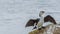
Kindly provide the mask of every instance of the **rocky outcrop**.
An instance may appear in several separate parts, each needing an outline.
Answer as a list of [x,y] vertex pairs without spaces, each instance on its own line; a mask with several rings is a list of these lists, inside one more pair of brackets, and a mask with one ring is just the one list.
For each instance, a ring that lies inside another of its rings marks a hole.
[[60,34],[60,27],[56,27],[53,33],[54,34]]
[[[38,30],[37,29],[33,31],[29,32],[29,34],[60,34],[60,27],[56,27],[56,25],[52,25],[52,26],[50,25],[44,28],[42,28],[41,30]],[[50,31],[49,31],[50,26],[51,26],[51,28]],[[55,28],[54,28],[55,27]],[[49,32],[48,32],[49,31]]]

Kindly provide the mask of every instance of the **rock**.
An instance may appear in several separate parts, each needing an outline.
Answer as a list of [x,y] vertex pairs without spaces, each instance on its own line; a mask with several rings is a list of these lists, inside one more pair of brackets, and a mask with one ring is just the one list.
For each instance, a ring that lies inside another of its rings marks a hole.
[[60,27],[56,27],[53,33],[54,34],[60,34]]

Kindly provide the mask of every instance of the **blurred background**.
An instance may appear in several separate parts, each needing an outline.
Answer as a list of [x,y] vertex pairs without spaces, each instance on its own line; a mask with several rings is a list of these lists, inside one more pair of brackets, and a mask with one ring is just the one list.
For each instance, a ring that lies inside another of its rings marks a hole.
[[43,10],[47,13],[45,14],[48,14],[55,18],[56,22],[59,23],[60,21],[60,0],[0,0],[0,34],[28,34],[29,31],[31,31],[32,27],[25,28],[25,26],[28,20],[32,18],[39,18],[39,13],[42,9]]

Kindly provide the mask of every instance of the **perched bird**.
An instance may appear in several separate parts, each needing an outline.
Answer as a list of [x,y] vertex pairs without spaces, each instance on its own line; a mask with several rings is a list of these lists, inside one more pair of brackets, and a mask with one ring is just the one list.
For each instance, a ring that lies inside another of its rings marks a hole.
[[43,24],[48,22],[49,24],[49,22],[55,24],[57,24],[54,18],[51,16],[50,15],[44,16],[45,14],[44,15],[45,12],[44,11],[40,11],[39,16],[41,18],[34,19],[30,19],[27,23],[25,27],[34,26],[34,28],[32,29],[39,28],[43,28],[41,27],[45,28],[42,26]]
[[45,12],[44,11],[40,11],[39,15],[40,19],[37,25],[36,24],[37,29],[42,27],[42,26],[44,22],[44,16],[43,16]]

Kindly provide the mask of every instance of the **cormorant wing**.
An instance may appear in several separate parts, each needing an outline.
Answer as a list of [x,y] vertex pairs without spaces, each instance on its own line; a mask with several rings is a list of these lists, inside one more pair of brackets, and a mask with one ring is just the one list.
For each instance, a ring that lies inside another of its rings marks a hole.
[[34,26],[35,22],[37,24],[40,19],[38,18],[36,19],[30,19],[27,23],[25,27]]

